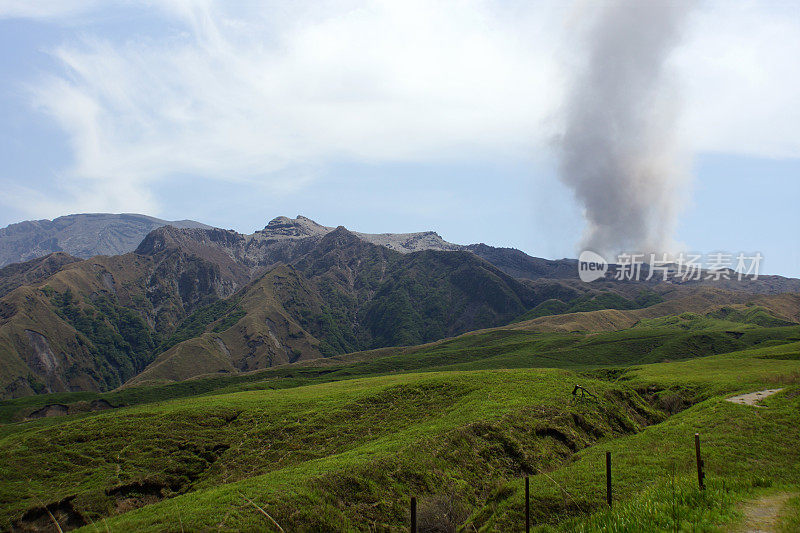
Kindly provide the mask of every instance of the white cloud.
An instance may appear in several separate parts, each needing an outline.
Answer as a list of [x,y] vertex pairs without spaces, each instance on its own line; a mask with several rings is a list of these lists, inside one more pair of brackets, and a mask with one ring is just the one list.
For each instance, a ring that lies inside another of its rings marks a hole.
[[687,40],[675,56],[675,63],[686,104],[683,119],[682,135],[695,152],[710,151],[770,157],[800,157],[800,72],[798,53],[800,46],[800,11],[795,3],[742,2],[722,1],[705,5],[696,15],[687,33]]
[[[547,141],[558,132],[566,50],[574,44],[574,11],[556,2],[542,4],[481,1],[419,1],[276,3],[272,8],[218,1],[164,0],[143,3],[167,22],[156,30],[133,26],[127,39],[107,35],[93,26],[52,52],[66,70],[35,81],[30,89],[37,107],[58,121],[72,143],[75,164],[64,170],[65,201],[121,207],[126,210],[153,209],[156,204],[148,192],[153,183],[179,174],[274,185],[274,190],[292,189],[285,183],[294,168],[307,184],[310,169],[335,159],[381,162],[486,157],[517,157],[527,152],[548,150]],[[736,6],[724,2],[706,5],[697,15],[674,62],[685,101],[681,139],[692,149],[800,157],[799,68],[793,53],[800,45],[799,21],[758,3]],[[91,11],[95,2],[0,2],[0,16],[38,17],[55,24],[58,16]]]
[[[66,74],[40,80],[32,90],[36,106],[56,119],[70,137],[76,161],[65,175],[96,191],[107,181],[141,186],[174,174],[190,174],[218,179],[265,181],[287,178],[282,170],[296,166],[307,168],[332,159],[383,161],[453,158],[478,152],[502,154],[528,151],[546,130],[545,120],[557,102],[556,68],[546,22],[550,17],[513,25],[483,2],[370,2],[363,5],[328,5],[322,15],[301,6],[291,13],[270,10],[230,14],[222,3],[170,2],[159,4],[166,16],[178,17],[181,31],[120,42],[95,36],[62,46],[53,52],[66,69]],[[113,195],[115,187],[102,187]]]

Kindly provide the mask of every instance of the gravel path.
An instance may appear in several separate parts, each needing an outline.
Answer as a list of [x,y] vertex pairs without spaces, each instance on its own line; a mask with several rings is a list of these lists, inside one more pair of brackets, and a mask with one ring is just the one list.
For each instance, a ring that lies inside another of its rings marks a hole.
[[795,494],[789,493],[778,493],[753,500],[745,504],[742,509],[744,516],[743,522],[737,527],[732,530],[737,533],[770,533],[775,532],[779,521],[780,514],[786,503]]
[[734,403],[745,405],[755,405],[765,398],[783,390],[782,387],[778,389],[766,389],[764,390],[727,398],[727,401]]

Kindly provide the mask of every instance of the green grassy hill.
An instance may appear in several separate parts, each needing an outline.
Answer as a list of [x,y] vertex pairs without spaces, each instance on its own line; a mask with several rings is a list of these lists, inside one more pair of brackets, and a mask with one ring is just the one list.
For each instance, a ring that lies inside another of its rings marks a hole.
[[[737,503],[765,490],[796,490],[800,483],[798,432],[800,425],[800,327],[778,325],[766,309],[754,307],[646,319],[626,330],[596,333],[545,333],[515,329],[488,330],[418,347],[379,350],[239,375],[209,377],[172,384],[132,387],[109,393],[78,393],[32,397],[0,402],[0,421],[63,412],[73,413],[0,425],[0,527],[48,527],[52,521],[44,506],[64,525],[112,531],[185,529],[270,530],[270,523],[259,507],[288,531],[404,529],[410,494],[420,498],[420,523],[446,528],[470,524],[478,530],[520,531],[523,518],[522,476],[531,475],[533,520],[544,529],[597,531],[629,523],[628,530],[711,529],[738,519]],[[710,489],[702,494],[693,486],[693,433],[702,433]],[[765,402],[769,409],[725,403],[725,395],[779,386],[785,390]],[[617,506],[610,512],[603,505],[604,451],[613,451]],[[591,391],[597,399],[576,400],[570,392],[577,382]]]
[[[40,396],[0,402],[0,421],[19,420],[50,404],[64,404],[75,413],[91,409],[90,402],[99,401],[118,406],[223,391],[294,387],[302,385],[404,372],[517,368],[560,368],[581,370],[611,366],[624,368],[636,364],[682,360],[726,352],[791,343],[800,340],[800,325],[764,327],[753,323],[751,319],[761,322],[767,317],[776,324],[785,323],[761,307],[753,306],[733,313],[730,307],[721,307],[704,314],[688,313],[638,320],[633,328],[613,331],[540,332],[541,322],[532,321],[533,331],[525,329],[519,324],[471,333],[415,347],[386,348],[337,356],[245,373],[219,373],[230,361],[228,357],[201,358],[204,349],[211,353],[220,349],[214,338],[225,338],[228,333],[201,335],[206,347],[189,340],[164,354],[174,359],[162,371],[157,362],[121,390],[105,393],[69,393]],[[198,373],[202,372],[201,365],[219,364],[207,367],[206,376],[186,381],[172,381],[180,377],[167,373],[183,365]],[[721,312],[727,315],[727,319],[713,318]],[[245,349],[231,344],[233,350]]]
[[[49,519],[37,510],[44,501],[59,518],[115,531],[219,528],[227,530],[270,528],[265,518],[247,499],[263,509],[287,530],[401,529],[407,521],[408,495],[419,496],[421,519],[435,521],[439,507],[451,509],[452,521],[474,524],[477,529],[519,530],[522,522],[521,477],[532,474],[534,521],[555,527],[579,524],[595,525],[621,519],[668,526],[670,517],[655,510],[671,505],[666,496],[674,466],[680,495],[676,511],[682,521],[707,525],[736,518],[735,503],[760,486],[795,486],[800,480],[797,443],[800,342],[770,348],[634,368],[609,380],[565,370],[491,370],[392,375],[276,390],[263,390],[194,397],[84,415],[52,418],[1,427],[0,523],[5,528]],[[724,403],[721,394],[784,385],[784,392],[768,401],[769,410]],[[704,500],[692,486],[692,434],[702,432],[710,489]],[[603,453],[612,450],[616,475],[617,514],[603,511]],[[576,381],[595,393],[597,400],[574,400],[570,391]],[[691,407],[670,416],[675,396]],[[636,506],[644,498],[650,506]]]

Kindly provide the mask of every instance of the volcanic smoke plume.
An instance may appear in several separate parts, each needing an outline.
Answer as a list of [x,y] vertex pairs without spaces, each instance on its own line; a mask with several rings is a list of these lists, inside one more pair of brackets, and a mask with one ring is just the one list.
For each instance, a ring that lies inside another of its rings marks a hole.
[[673,230],[682,200],[681,194],[688,174],[674,133],[679,104],[665,61],[676,44],[693,3],[686,0],[656,1],[630,0],[610,0],[599,5],[588,38],[588,55],[574,77],[566,101],[566,127],[561,143],[561,178],[582,204],[587,224],[581,248],[595,251],[609,258],[618,252],[671,252]]

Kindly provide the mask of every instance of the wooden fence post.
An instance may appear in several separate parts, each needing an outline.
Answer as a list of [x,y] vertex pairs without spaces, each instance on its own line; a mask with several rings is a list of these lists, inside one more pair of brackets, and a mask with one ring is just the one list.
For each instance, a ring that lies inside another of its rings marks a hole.
[[417,533],[417,503],[416,498],[412,496],[411,499],[411,530],[410,528],[411,533]]
[[612,489],[611,466],[611,452],[606,452],[606,463],[607,493],[607,502],[609,507],[612,507]]
[[700,446],[700,438],[699,433],[695,433],[695,444],[696,458],[698,478],[699,490],[705,490],[704,479],[705,475],[703,469],[704,463],[701,457]]
[[529,486],[529,476],[525,476],[525,529],[526,533],[530,533],[530,509]]

